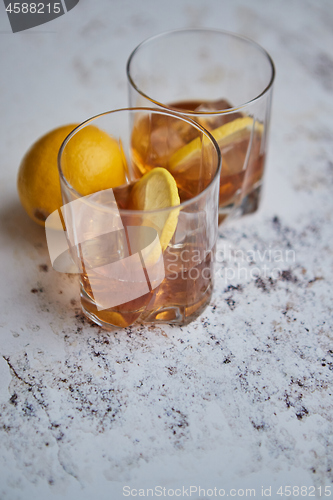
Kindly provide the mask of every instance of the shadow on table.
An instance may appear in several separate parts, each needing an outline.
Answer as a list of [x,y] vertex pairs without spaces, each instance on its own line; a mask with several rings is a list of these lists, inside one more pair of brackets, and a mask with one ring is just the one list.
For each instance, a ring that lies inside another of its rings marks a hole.
[[18,199],[14,199],[0,211],[0,228],[2,245],[7,244],[14,243],[15,246],[22,245],[34,246],[36,248],[45,248],[45,256],[48,256],[44,227],[38,225],[29,218],[22,207]]
[[[18,301],[22,301],[22,291],[24,295],[24,306],[42,314],[46,312],[51,323],[55,318],[60,316],[65,319],[66,323],[75,325],[76,321],[75,315],[79,306],[77,276],[58,273],[52,269],[48,251],[44,227],[40,226],[30,219],[20,204],[19,199],[12,199],[0,212],[0,250],[4,265],[11,266],[15,265],[15,279],[12,292],[16,294]],[[12,273],[8,272],[8,280]]]

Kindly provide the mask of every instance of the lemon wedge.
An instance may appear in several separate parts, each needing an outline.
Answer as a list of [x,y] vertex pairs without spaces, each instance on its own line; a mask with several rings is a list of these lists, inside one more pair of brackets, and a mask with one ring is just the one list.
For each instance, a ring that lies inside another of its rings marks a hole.
[[[165,250],[175,231],[178,221],[179,209],[172,209],[180,204],[178,189],[175,179],[169,171],[164,168],[156,167],[144,175],[134,186],[131,193],[131,199],[130,208],[137,210],[152,211],[144,218],[144,224],[154,227],[157,231],[159,236],[159,240],[162,251]],[[161,209],[166,209],[170,207],[170,210],[161,211]]]
[[[253,126],[253,118],[249,117],[241,117],[225,124],[211,131],[211,133],[217,142],[220,148],[221,149],[227,145],[244,137],[245,134],[250,134]],[[194,159],[199,154],[201,154],[202,144],[202,139],[199,137],[188,143],[173,154],[170,159],[169,168],[171,172],[176,172],[183,169],[186,164]],[[255,124],[255,131],[262,133],[264,125],[256,121]],[[204,135],[203,140],[204,144],[208,144],[208,138]]]

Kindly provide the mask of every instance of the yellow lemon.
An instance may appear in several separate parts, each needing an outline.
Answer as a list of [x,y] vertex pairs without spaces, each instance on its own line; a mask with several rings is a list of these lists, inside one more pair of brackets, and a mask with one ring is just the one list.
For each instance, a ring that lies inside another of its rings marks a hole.
[[164,209],[175,207],[180,204],[178,189],[175,179],[165,168],[156,167],[144,175],[134,186],[131,193],[131,201],[130,208],[137,210],[152,211],[146,218],[145,223],[152,225],[157,229],[162,250],[164,251],[171,239],[176,229],[179,213],[179,209],[168,210],[160,211]]
[[[125,182],[125,175],[126,161],[121,147],[116,140],[94,126],[87,126],[73,137],[66,148],[66,153],[64,159],[64,172],[69,182],[80,194],[85,195],[101,190],[117,186]],[[28,215],[36,222],[43,225],[47,217],[54,211],[62,206],[62,200],[57,162],[57,158],[60,147],[65,138],[77,125],[73,124],[60,127],[51,131],[36,141],[26,153],[20,165],[17,182],[18,191],[21,202]]]
[[127,169],[125,156],[120,142],[95,126],[90,125],[83,128],[71,138],[65,148],[62,160],[62,168],[64,175],[71,186],[83,196],[97,192],[102,190],[116,187],[125,183],[126,179],[125,173]]
[[46,219],[51,213],[62,205],[59,176],[57,165],[57,157],[59,149],[63,141],[66,137],[77,125],[71,124],[56,129],[48,133],[35,142],[26,153],[21,163],[18,174],[17,184],[19,196],[22,204],[29,216],[36,222],[43,225]]
[[[253,118],[249,117],[241,117],[225,124],[211,131],[211,133],[216,140],[220,148],[221,149],[235,141],[243,138],[246,134],[250,135],[253,125]],[[187,162],[191,166],[190,160],[191,160],[201,153],[201,138],[198,137],[187,144],[175,152],[170,159],[169,166],[171,172],[175,172],[186,167]],[[263,125],[256,121],[255,124],[255,131],[261,133],[263,130]],[[203,141],[208,143],[208,139],[204,137]]]

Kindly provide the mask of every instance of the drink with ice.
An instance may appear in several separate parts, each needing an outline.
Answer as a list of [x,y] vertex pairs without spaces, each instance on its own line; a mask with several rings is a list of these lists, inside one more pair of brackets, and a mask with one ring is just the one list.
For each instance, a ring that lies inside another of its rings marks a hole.
[[[77,257],[80,261],[81,300],[83,312],[94,321],[103,327],[116,326],[125,327],[137,322],[186,324],[198,317],[209,303],[213,289],[213,268],[217,230],[219,178],[221,160],[218,145],[202,127],[187,119],[169,112],[136,108],[112,112],[95,119],[98,125],[119,141],[123,152],[127,177],[126,184],[113,188],[114,199],[109,203],[97,192],[90,199],[106,217],[114,205],[119,218],[118,230],[107,234],[102,234],[78,245]],[[160,182],[148,183],[149,174],[168,170],[179,196],[178,204],[170,206],[163,190],[168,186]],[[137,197],[138,187],[142,181],[145,188],[140,191],[155,208],[151,210],[137,210],[134,201]],[[145,240],[142,234],[143,227],[155,231],[159,243]],[[111,279],[102,269],[110,269],[110,265],[116,266],[117,279]],[[112,295],[122,297],[121,301],[109,307],[106,298]],[[64,198],[70,199],[69,187],[63,182],[62,187],[66,192]],[[129,259],[136,261],[129,274],[127,265]],[[120,122],[126,113],[127,127],[121,127]],[[96,231],[96,221],[94,216],[91,220],[92,231]],[[133,296],[133,288],[143,291]],[[85,222],[89,226],[89,216]]]

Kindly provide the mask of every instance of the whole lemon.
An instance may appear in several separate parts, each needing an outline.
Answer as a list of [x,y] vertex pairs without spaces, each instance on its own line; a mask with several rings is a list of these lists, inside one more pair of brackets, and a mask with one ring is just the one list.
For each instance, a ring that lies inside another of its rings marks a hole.
[[62,157],[61,165],[63,174],[70,185],[80,194],[84,196],[106,189],[116,187],[124,184],[126,180],[125,171],[127,170],[126,159],[120,142],[105,132],[93,125],[89,125],[79,130],[70,140],[65,147]]
[[[94,126],[90,125],[80,130],[69,142],[65,149],[63,160],[63,172],[69,184],[83,196],[101,190],[115,187],[125,182],[126,161],[121,148],[116,140],[103,131]],[[17,184],[19,196],[22,204],[29,216],[38,224],[43,225],[47,217],[54,211],[62,206],[62,200],[57,160],[59,150],[62,143],[67,136],[77,125],[71,124],[54,129],[36,141],[27,152],[22,160],[19,170]]]
[[32,145],[23,158],[19,169],[17,183],[18,192],[22,205],[30,217],[36,222],[43,225],[46,219],[51,213],[62,205],[62,201],[57,163],[57,158],[58,152],[62,143],[66,137],[77,125],[73,124],[60,127],[51,131],[40,138]]

